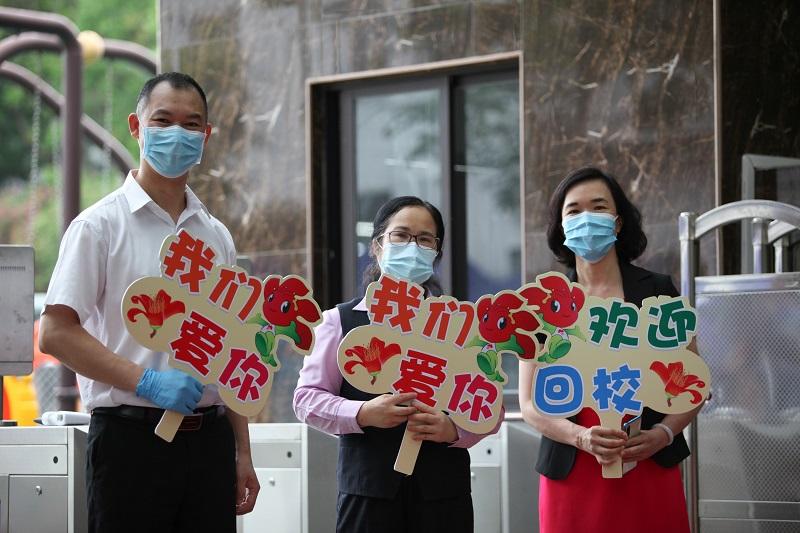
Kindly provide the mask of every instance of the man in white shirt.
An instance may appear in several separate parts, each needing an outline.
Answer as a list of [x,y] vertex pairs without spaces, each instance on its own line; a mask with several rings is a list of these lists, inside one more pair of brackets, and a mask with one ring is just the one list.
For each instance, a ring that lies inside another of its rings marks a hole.
[[[247,419],[224,407],[214,385],[204,386],[184,372],[169,368],[167,354],[149,351],[128,334],[121,315],[121,299],[129,284],[143,276],[160,276],[159,251],[165,237],[184,229],[214,249],[216,262],[235,264],[235,249],[229,231],[210,214],[186,184],[189,170],[199,162],[211,132],[205,94],[196,81],[183,73],[163,73],[146,82],[139,96],[136,111],[129,116],[129,131],[140,142],[140,166],[128,174],[124,185],[81,213],[71,224],[61,242],[59,257],[50,283],[40,325],[40,349],[57,357],[78,374],[81,397],[85,408],[92,413],[87,456],[87,485],[90,531],[236,532],[235,515],[252,511],[259,488],[251,460]],[[154,435],[154,428],[166,408],[188,415],[171,444]]]

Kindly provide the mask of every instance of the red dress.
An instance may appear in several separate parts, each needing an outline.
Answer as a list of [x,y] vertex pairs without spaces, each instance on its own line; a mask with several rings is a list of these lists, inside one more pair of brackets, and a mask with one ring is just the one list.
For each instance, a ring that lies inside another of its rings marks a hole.
[[[591,454],[578,450],[573,467],[566,479],[554,480],[540,475],[539,509],[540,531],[544,533],[628,533],[689,533],[687,509],[679,465],[668,468],[661,467],[651,459],[639,462],[635,468],[619,479],[603,479],[601,466]],[[577,423],[585,427],[599,425],[599,418],[593,410],[585,408],[578,414]]]

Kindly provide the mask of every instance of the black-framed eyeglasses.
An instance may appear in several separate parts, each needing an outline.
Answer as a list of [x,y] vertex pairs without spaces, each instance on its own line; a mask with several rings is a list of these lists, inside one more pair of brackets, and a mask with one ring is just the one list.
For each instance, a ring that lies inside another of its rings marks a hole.
[[377,237],[379,244],[382,244],[382,239],[388,238],[388,242],[393,245],[400,246],[404,246],[409,245],[413,239],[420,248],[432,250],[438,250],[440,239],[431,235],[426,233],[415,235],[403,230],[394,230]]

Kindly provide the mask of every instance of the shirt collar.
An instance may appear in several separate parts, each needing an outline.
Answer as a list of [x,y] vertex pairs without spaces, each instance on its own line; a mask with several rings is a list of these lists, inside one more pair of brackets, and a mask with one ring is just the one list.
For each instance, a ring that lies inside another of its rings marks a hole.
[[[129,171],[122,188],[131,212],[134,213],[149,203],[155,203],[152,199],[136,180],[133,174],[134,171]],[[187,185],[185,189],[186,197],[186,207],[181,218],[187,218],[197,212],[202,211],[208,214],[208,210],[191,189]]]
[[124,194],[130,209],[131,213],[133,213],[137,211],[147,204],[153,201],[136,180],[133,175],[133,171],[129,171],[122,188]]
[[359,303],[352,309],[355,311],[367,311],[366,299],[366,295],[365,297],[361,299]]
[[203,211],[208,215],[209,213],[207,209],[203,203],[199,199],[187,184],[185,191],[186,191],[186,205],[185,212],[187,216],[190,216],[196,212]]

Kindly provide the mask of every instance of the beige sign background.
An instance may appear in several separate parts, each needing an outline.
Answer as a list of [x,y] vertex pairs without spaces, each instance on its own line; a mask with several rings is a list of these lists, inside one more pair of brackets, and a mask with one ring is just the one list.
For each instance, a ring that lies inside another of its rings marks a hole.
[[[505,291],[493,296],[485,296],[476,303],[459,301],[450,297],[433,297],[424,299],[421,286],[385,275],[367,289],[366,301],[371,324],[353,329],[343,339],[338,352],[338,363],[343,376],[353,386],[367,393],[416,392],[418,400],[434,408],[446,411],[457,426],[474,433],[487,433],[496,426],[502,407],[502,393],[507,377],[501,366],[502,353],[511,353],[522,359],[532,359],[537,354],[533,334],[538,328],[538,321],[525,307],[524,299],[514,291]],[[394,469],[407,474],[412,474],[421,443],[412,439],[406,430]]]
[[[254,416],[262,410],[269,394],[275,373],[281,369],[276,349],[280,340],[290,343],[294,351],[307,356],[314,344],[313,327],[321,321],[321,314],[307,282],[299,276],[269,276],[263,280],[249,275],[239,267],[214,263],[215,251],[182,229],[178,234],[167,237],[160,250],[161,277],[143,277],[130,285],[122,299],[122,315],[129,333],[142,345],[151,350],[169,354],[169,364],[206,384],[215,384],[225,405],[243,416]],[[167,411],[155,431],[168,442],[172,440],[183,418],[179,413]]]
[[[473,433],[487,433],[495,427],[502,408],[502,391],[507,379],[501,363],[503,354],[510,353],[522,360],[537,360],[532,396],[535,408],[546,416],[564,418],[577,414],[584,406],[597,410],[602,426],[619,428],[624,415],[639,415],[645,406],[666,414],[689,412],[707,398],[710,385],[709,369],[702,359],[687,348],[696,334],[697,316],[685,298],[656,297],[645,300],[641,309],[618,299],[587,298],[582,287],[559,273],[548,272],[516,291],[505,291],[479,299],[477,303],[459,301],[450,297],[424,298],[421,286],[385,275],[370,285],[365,297],[371,324],[350,330],[339,347],[338,363],[343,376],[351,385],[367,393],[416,392],[420,401],[448,413],[457,426]],[[420,445],[405,432],[394,469],[407,474],[412,473]],[[603,477],[621,477],[622,462],[603,469]],[[533,334],[545,334],[545,341],[540,347]]]
[[[535,285],[550,287],[536,298],[529,292],[530,300],[536,300],[538,316],[545,322],[554,315],[546,316],[545,310],[554,308],[553,302],[559,302],[559,307],[576,303],[573,322],[566,327],[543,326],[549,337],[545,345],[550,350],[540,354],[534,379],[532,395],[534,406],[543,415],[561,418],[572,416],[586,406],[598,412],[602,427],[620,428],[623,415],[639,415],[645,406],[663,414],[678,414],[692,410],[708,397],[710,386],[710,372],[703,359],[688,349],[696,333],[697,321],[695,312],[685,297],[652,297],[644,300],[641,309],[618,299],[584,298],[583,288],[559,273],[549,272],[538,277]],[[603,469],[603,477],[622,477],[622,461]]]

